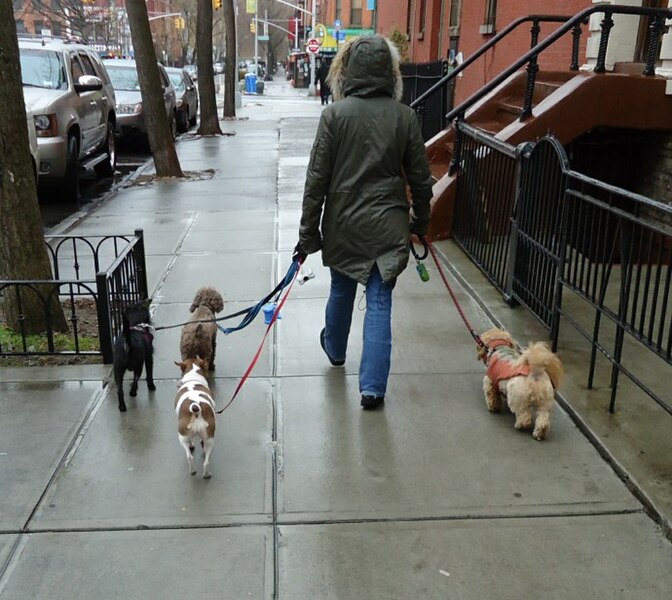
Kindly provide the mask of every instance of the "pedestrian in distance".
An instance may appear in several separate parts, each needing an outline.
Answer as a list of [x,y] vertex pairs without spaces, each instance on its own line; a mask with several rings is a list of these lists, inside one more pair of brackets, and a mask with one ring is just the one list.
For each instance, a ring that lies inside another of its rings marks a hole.
[[[320,334],[321,347],[334,367],[345,363],[355,297],[358,283],[365,287],[366,305],[363,328],[363,347],[359,368],[359,384],[362,408],[371,410],[383,406],[390,372],[392,341],[391,316],[392,294],[397,278],[408,265],[411,234],[425,235],[429,222],[432,179],[419,124],[414,111],[400,102],[403,88],[398,51],[390,41],[379,35],[351,39],[342,47],[332,63],[328,79],[335,101],[323,110],[311,152],[304,192],[298,242],[294,252],[302,261],[307,255],[321,250],[323,264],[330,268],[331,282],[325,313],[325,324]],[[405,190],[410,187],[410,203]]]
[[321,104],[325,105],[329,103],[329,99],[331,95],[331,90],[328,81],[327,82],[329,71],[329,65],[325,59],[322,59],[319,68],[317,72],[318,81],[320,86],[320,92]]

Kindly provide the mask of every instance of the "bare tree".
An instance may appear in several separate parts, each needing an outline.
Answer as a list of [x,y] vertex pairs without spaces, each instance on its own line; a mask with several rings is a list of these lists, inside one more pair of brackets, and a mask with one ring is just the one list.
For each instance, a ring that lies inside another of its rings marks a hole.
[[201,135],[221,135],[221,131],[217,114],[216,97],[214,81],[214,73],[212,61],[213,51],[213,11],[212,0],[198,0],[197,29],[196,46],[200,104],[200,125],[197,133]]
[[225,24],[226,40],[226,59],[224,75],[224,99],[223,114],[224,118],[232,118],[236,116],[235,105],[235,94],[237,82],[238,68],[236,57],[236,34],[234,0],[223,0],[223,8]]
[[126,3],[131,34],[134,47],[143,106],[145,107],[145,115],[150,146],[154,160],[157,177],[184,177],[175,148],[173,132],[164,104],[163,89],[150,28],[146,3],[142,0],[127,0]]
[[81,0],[60,0],[60,2],[55,2],[52,0],[31,0],[31,4],[35,12],[61,24],[69,30],[73,36],[80,38],[85,42],[89,42],[89,36],[92,30],[91,16],[93,8],[91,4]]
[[[0,224],[0,279],[19,280],[53,280],[52,272],[45,245],[37,195],[35,176],[28,144],[28,133],[21,79],[18,43],[11,2],[3,0],[0,4],[0,61],[3,67],[0,71],[0,115],[22,115],[21,118],[0,118]],[[5,315],[9,326],[18,331],[20,322],[26,333],[42,333],[47,327],[45,315],[47,307],[51,315],[50,326],[56,330],[67,331],[67,325],[60,305],[55,295],[56,285],[34,286],[30,292],[24,286],[19,298],[15,289],[10,287],[3,290]]]

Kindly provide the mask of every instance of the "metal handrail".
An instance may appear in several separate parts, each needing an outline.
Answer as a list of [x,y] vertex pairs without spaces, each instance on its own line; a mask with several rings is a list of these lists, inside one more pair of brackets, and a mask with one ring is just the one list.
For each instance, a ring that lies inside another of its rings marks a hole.
[[492,47],[522,24],[528,22],[532,22],[536,25],[542,22],[564,22],[570,19],[570,16],[547,15],[529,15],[516,19],[490,39],[473,54],[432,86],[412,102],[410,104],[410,108],[415,108],[443,86],[447,84]]
[[[668,19],[672,19],[672,9],[665,9],[616,5],[597,5],[583,10],[572,17],[542,41],[538,43],[507,68],[459,105],[451,110],[446,116],[448,122],[463,114],[466,110],[493,90],[523,66],[535,58],[544,50],[562,37],[580,23],[585,23],[593,13],[604,13],[609,20],[613,14],[635,15],[655,17],[662,16]],[[600,50],[600,56],[598,56],[598,64],[604,61],[604,53],[606,53],[606,44]]]

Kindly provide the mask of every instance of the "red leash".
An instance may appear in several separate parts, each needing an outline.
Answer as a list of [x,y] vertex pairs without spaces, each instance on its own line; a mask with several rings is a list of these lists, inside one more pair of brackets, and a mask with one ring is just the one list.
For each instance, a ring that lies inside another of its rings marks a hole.
[[[266,339],[271,329],[276,321],[281,309],[290,293],[299,272],[299,268],[298,267],[287,290],[276,308],[268,325],[266,331],[256,352],[251,362],[237,386],[229,402],[221,409],[215,412],[220,415],[225,410],[231,405],[238,394],[240,390],[252,371],[258,360]],[[302,261],[299,261],[299,267],[300,267]]]
[[432,244],[428,242],[428,247],[436,265],[440,276],[444,283],[453,301],[458,312],[471,335],[478,345],[489,353],[489,348],[481,339],[469,322],[457,299],[457,298],[444,273]]

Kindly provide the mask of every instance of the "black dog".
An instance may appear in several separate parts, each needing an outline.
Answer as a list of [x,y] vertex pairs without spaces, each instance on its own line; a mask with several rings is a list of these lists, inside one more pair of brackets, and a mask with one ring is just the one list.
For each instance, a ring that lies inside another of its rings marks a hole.
[[130,392],[130,397],[137,396],[138,381],[145,365],[148,389],[153,392],[156,388],[153,379],[153,337],[150,324],[150,315],[147,303],[140,303],[127,308],[123,314],[123,331],[115,341],[113,352],[114,375],[118,396],[118,406],[120,411],[126,411],[123,389],[123,379],[125,371],[132,371],[134,376]]

